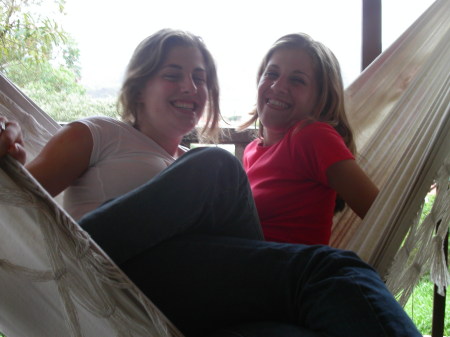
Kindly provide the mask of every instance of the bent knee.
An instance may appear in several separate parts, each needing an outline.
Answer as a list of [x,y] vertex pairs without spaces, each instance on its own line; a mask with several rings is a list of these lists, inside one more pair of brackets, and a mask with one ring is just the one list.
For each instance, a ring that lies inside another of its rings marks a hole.
[[346,270],[353,269],[366,270],[371,272],[375,272],[372,266],[371,266],[360,258],[355,252],[347,250],[338,249],[326,246],[318,246],[316,250],[312,255],[313,256],[310,262],[312,266],[318,270],[327,270],[327,272],[335,273],[339,274]]
[[206,161],[210,164],[214,164],[215,163],[220,164],[224,164],[231,165],[229,164],[237,165],[241,166],[241,164],[237,158],[233,154],[226,150],[219,147],[199,147],[189,151],[188,153],[192,153],[192,155],[197,156],[199,160]]

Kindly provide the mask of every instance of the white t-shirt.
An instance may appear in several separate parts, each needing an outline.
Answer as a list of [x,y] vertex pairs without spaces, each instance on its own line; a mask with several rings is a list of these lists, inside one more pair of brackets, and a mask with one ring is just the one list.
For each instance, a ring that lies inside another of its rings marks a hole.
[[[175,158],[167,153],[164,149],[151,139],[128,124],[108,117],[92,117],[76,121],[88,126],[93,138],[93,147],[88,170],[64,191],[63,206],[74,219],[78,219],[86,213],[96,208],[105,202],[126,193],[143,184],[174,162]],[[180,151],[185,152],[185,148],[180,147]]]

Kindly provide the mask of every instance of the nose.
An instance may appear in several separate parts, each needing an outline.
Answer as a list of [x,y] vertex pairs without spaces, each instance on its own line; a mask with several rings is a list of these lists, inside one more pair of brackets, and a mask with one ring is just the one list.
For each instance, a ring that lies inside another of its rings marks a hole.
[[271,85],[272,90],[276,93],[285,93],[287,92],[287,88],[286,81],[281,77],[280,77],[273,81],[273,82]]
[[197,91],[197,86],[193,78],[189,76],[186,76],[183,80],[181,84],[181,89],[183,93],[188,94],[195,94]]

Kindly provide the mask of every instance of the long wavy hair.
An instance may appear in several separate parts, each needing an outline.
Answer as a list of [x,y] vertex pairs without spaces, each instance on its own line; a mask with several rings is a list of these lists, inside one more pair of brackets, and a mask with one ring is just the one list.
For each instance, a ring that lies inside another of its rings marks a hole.
[[186,31],[169,29],[163,29],[146,38],[137,46],[127,67],[118,100],[118,109],[123,121],[135,125],[138,112],[141,106],[138,99],[141,92],[148,80],[159,70],[171,49],[178,46],[185,47],[194,47],[199,49],[204,59],[206,69],[206,73],[208,93],[208,101],[205,108],[206,118],[205,124],[199,132],[199,137],[205,140],[216,141],[220,130],[219,123],[221,116],[219,104],[219,86],[215,61],[201,38]]
[[[344,93],[343,84],[339,62],[330,49],[321,43],[312,39],[309,35],[302,33],[295,33],[286,35],[278,39],[268,51],[262,61],[257,74],[257,82],[258,84],[273,54],[280,49],[300,49],[304,51],[311,57],[313,64],[319,92],[318,97],[318,106],[308,118],[312,121],[318,121],[326,123],[332,126],[342,137],[346,145],[354,155],[356,152],[356,146],[354,140],[353,133],[347,118],[344,103]],[[242,130],[252,125],[258,121],[258,117],[257,108],[250,112],[251,118],[239,127],[238,130]],[[263,134],[264,127],[259,121],[259,128],[258,133],[261,138]]]
[[[257,74],[257,84],[258,84],[272,56],[277,50],[284,49],[299,49],[304,51],[311,57],[313,65],[319,92],[318,96],[317,109],[313,110],[312,114],[308,117],[309,121],[318,121],[326,123],[330,125],[340,134],[349,150],[356,156],[356,146],[354,139],[353,132],[348,121],[345,110],[343,82],[339,62],[331,50],[321,43],[312,39],[309,35],[302,33],[296,33],[283,36],[276,41],[263,58]],[[250,112],[251,118],[239,127],[238,130],[242,130],[258,122],[258,115],[256,105],[255,109]],[[336,196],[335,213],[342,211],[345,206],[344,200],[340,196]],[[259,120],[258,134],[262,139],[264,131],[264,127]]]

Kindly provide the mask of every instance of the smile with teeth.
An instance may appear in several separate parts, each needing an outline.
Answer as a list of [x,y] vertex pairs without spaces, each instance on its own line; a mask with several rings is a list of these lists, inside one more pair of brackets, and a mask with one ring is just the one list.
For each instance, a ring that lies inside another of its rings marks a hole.
[[171,103],[174,107],[182,109],[189,110],[193,111],[195,108],[195,104],[192,102],[183,102],[175,101]]
[[290,107],[290,105],[286,103],[277,100],[271,99],[267,99],[266,102],[266,104],[274,107],[279,108],[285,109]]

